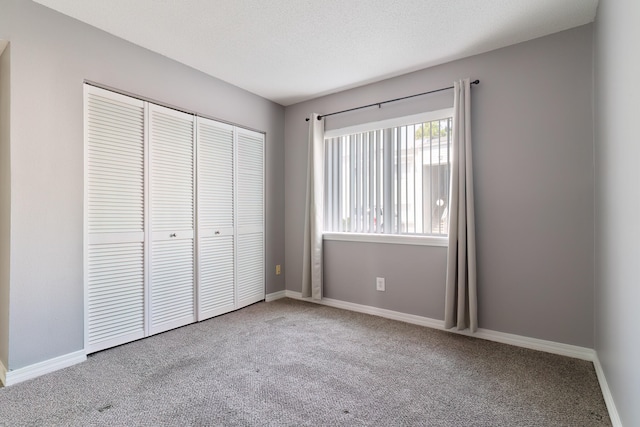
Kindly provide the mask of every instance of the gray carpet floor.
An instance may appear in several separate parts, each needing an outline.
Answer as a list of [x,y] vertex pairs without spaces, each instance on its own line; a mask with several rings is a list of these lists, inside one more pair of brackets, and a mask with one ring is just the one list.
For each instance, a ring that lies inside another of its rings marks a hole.
[[305,302],[284,299],[268,303],[259,303],[232,313],[88,356],[86,362],[0,390],[0,425],[134,426],[138,425],[281,426],[611,426],[592,363],[566,357],[529,350]]

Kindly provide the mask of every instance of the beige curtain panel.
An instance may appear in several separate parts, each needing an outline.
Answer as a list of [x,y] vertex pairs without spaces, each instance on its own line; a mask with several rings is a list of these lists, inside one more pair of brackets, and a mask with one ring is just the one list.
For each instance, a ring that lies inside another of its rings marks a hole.
[[454,82],[454,106],[450,196],[449,241],[447,261],[445,310],[445,329],[456,327],[459,331],[468,327],[474,333],[477,329],[477,306],[476,261],[472,157],[470,115],[470,78]]
[[311,297],[318,300],[322,299],[323,265],[323,243],[322,236],[324,220],[324,166],[323,159],[324,137],[324,120],[318,120],[318,114],[313,113],[309,122],[308,159],[306,200],[304,234],[302,297]]

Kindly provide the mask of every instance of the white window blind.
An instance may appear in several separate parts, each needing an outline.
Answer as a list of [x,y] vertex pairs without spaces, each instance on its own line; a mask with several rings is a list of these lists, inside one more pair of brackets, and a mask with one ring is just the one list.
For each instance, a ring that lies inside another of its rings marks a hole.
[[343,130],[328,132],[325,141],[325,231],[330,232],[415,235],[443,237],[448,233],[448,204],[452,124],[451,109],[431,113],[420,121],[414,116],[402,120],[395,119],[389,127],[380,127],[380,123]]

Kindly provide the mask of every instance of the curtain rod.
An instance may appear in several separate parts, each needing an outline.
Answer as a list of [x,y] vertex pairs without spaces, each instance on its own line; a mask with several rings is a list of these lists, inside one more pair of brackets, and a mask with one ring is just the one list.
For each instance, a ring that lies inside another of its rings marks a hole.
[[[331,113],[326,114],[322,115],[318,115],[318,120],[321,120],[322,118],[343,113],[376,106],[381,107],[381,105],[406,99],[424,95],[430,94],[447,90],[455,88],[453,86],[438,89],[416,94],[407,96],[384,101],[370,104],[353,108]],[[477,79],[469,83],[472,85],[476,85],[481,82]],[[308,121],[311,119],[307,118],[304,120]]]

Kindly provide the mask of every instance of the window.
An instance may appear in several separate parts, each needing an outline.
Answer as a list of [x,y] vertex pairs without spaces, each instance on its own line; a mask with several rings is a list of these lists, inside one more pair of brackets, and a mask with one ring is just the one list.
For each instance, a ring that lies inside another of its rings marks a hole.
[[452,109],[447,109],[429,113],[325,132],[325,232],[336,233],[446,237],[448,232],[448,204],[452,126]]

